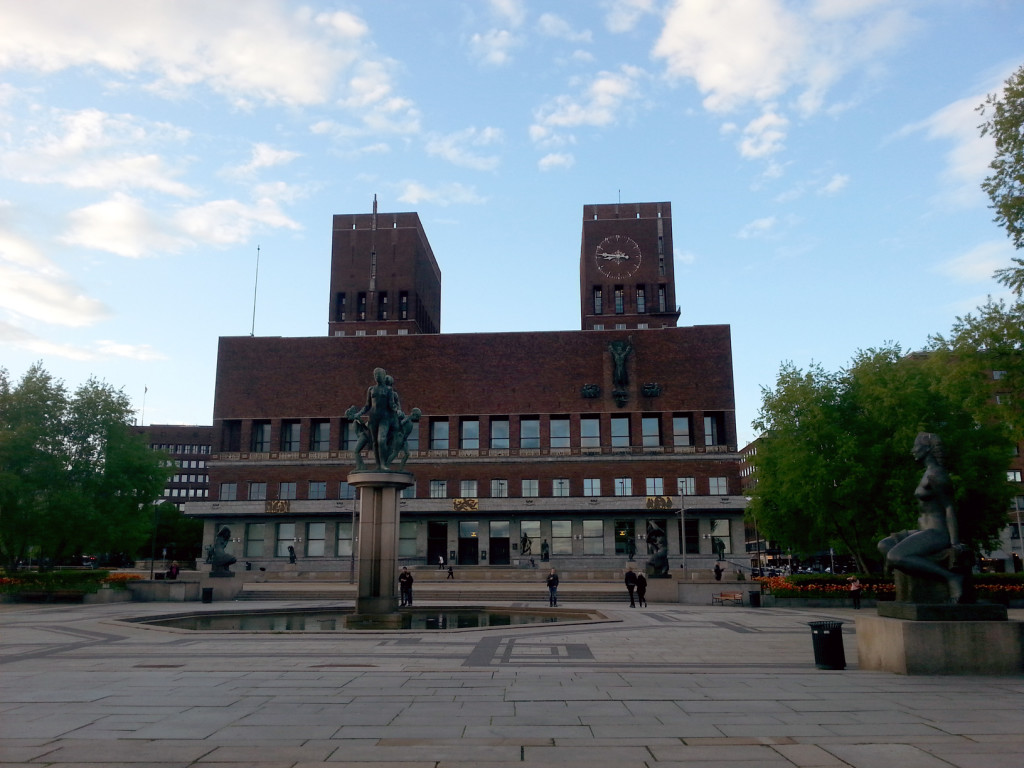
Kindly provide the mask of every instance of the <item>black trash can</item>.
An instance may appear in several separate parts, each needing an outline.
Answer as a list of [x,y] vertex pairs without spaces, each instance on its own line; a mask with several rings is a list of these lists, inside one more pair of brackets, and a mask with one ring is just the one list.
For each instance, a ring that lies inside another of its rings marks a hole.
[[213,603],[213,588],[202,588],[202,595],[201,599],[202,603]]
[[760,590],[755,591],[749,591],[749,601],[750,607],[761,607],[761,594]]
[[812,631],[812,636],[815,662],[817,669],[836,670],[842,670],[846,668],[846,663],[841,628],[843,621],[817,621],[808,623]]

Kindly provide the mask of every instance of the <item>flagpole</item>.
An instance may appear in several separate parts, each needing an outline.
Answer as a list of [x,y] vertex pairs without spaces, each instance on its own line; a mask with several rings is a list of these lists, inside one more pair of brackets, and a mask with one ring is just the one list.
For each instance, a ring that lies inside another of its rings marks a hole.
[[141,419],[141,426],[145,427],[145,416],[146,398],[148,391],[148,386],[144,386],[144,393],[142,406]]

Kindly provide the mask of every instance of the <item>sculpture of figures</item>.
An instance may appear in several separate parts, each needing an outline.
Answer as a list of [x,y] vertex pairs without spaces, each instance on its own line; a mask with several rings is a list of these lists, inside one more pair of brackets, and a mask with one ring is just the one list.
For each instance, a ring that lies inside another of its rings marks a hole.
[[362,458],[362,452],[365,447],[372,444],[372,436],[368,427],[359,417],[359,408],[356,406],[351,406],[346,412],[346,418],[353,423],[355,430],[358,435],[354,449],[355,458],[357,471],[365,469],[365,465]]
[[547,539],[543,539],[541,546],[541,555],[542,561],[548,562],[550,558],[550,549],[548,544]]
[[528,535],[524,533],[521,537],[520,543],[521,553],[523,555],[527,555],[532,554],[532,543],[531,539]]
[[633,349],[630,336],[630,339],[613,341],[609,343],[609,350],[611,354],[613,362],[613,386],[620,389],[627,387],[629,383],[628,369],[626,363],[629,355]]
[[656,521],[648,521],[648,528],[647,541],[649,558],[646,564],[646,571],[652,578],[664,578],[668,577],[669,568],[667,538],[665,531]]
[[408,439],[412,431],[420,420],[421,410],[415,407],[409,415],[402,414],[400,417],[399,425],[394,442],[394,449],[390,452],[389,463],[393,461],[401,454],[401,460],[398,469],[403,470],[410,454],[407,445]]
[[211,573],[229,573],[229,566],[236,562],[236,558],[226,551],[226,547],[231,538],[231,534],[230,529],[225,526],[220,529],[214,540],[212,553],[209,559],[212,566]]
[[933,558],[951,548],[958,553],[966,549],[960,542],[951,480],[943,464],[943,450],[941,440],[934,433],[920,432],[915,440],[911,455],[925,465],[925,471],[914,493],[920,505],[919,530],[896,532],[879,542],[878,548],[885,555],[886,565],[907,574],[947,582],[950,602],[959,602],[963,595],[964,575],[948,569]]
[[401,454],[405,453],[401,463],[403,468],[409,455],[406,446],[407,439],[420,415],[418,408],[407,416],[403,413],[398,394],[394,387],[394,379],[381,368],[375,368],[374,373],[375,383],[368,388],[363,408],[351,407],[346,411],[346,417],[354,423],[359,434],[354,451],[357,471],[364,469],[361,453],[365,447],[372,446],[377,470],[389,470],[391,463]]

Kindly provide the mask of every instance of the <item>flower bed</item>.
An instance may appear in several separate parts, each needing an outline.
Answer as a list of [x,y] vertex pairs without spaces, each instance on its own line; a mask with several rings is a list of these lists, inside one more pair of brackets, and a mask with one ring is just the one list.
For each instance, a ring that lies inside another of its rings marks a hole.
[[108,588],[116,590],[126,590],[128,582],[140,579],[140,575],[132,573],[112,573],[102,570],[59,570],[42,572],[22,571],[12,575],[0,577],[0,593],[8,594],[17,599],[25,601],[79,601],[87,594],[94,594],[101,588]]
[[[779,598],[830,599],[849,599],[849,584],[845,575],[818,574],[800,574],[783,577],[758,578],[764,592]],[[1024,600],[1024,574],[974,574],[972,581],[978,601],[1007,604]],[[858,576],[862,586],[862,598],[867,600],[892,601],[895,595],[895,586],[891,579],[873,576]]]

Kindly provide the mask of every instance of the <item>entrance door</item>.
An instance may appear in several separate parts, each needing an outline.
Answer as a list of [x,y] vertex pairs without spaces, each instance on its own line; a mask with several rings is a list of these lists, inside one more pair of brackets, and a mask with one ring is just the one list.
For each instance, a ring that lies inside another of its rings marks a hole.
[[459,521],[458,562],[460,566],[479,564],[479,530],[480,526],[478,521]]
[[443,558],[446,563],[448,559],[448,526],[446,521],[428,521],[428,528],[427,557],[427,565],[435,565],[439,562],[439,558]]
[[506,565],[510,564],[510,525],[509,521],[491,521],[489,537],[490,561],[491,565]]

